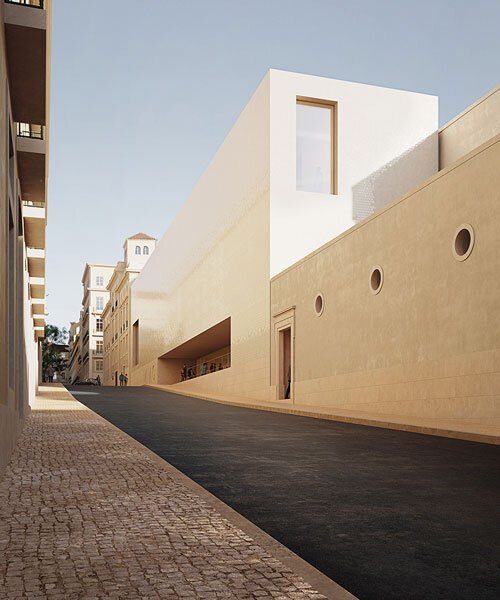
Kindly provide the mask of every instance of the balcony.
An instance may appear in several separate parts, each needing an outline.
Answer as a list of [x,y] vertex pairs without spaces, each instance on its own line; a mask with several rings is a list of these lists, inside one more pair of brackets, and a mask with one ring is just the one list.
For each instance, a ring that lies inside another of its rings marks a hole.
[[5,0],[5,3],[10,4],[14,4],[32,7],[37,8],[44,9],[44,0]]
[[45,279],[41,277],[33,277],[29,277],[30,292],[31,298],[34,299],[41,300],[41,299],[45,300]]
[[31,308],[31,314],[34,319],[36,314],[37,315],[41,314],[45,315],[45,298],[41,299],[32,299]]
[[46,211],[44,203],[33,202],[23,200],[23,210],[25,237],[25,242],[27,246],[38,248],[45,248]]
[[34,329],[34,333],[35,341],[36,341],[45,337],[44,327],[39,326],[35,326]]
[[45,315],[36,315],[36,318],[33,319],[34,326],[37,327],[44,327],[45,323]]
[[46,152],[45,129],[43,125],[16,122],[16,142],[18,169],[19,178],[21,185],[23,200],[29,202],[38,203],[45,202],[46,196],[47,161]]
[[46,124],[46,99],[48,78],[47,73],[47,15],[44,9],[45,2],[41,0],[5,0],[4,4],[5,38],[13,119],[18,122]]
[[24,138],[34,139],[39,140],[44,140],[45,129],[43,125],[34,125],[26,123],[16,123],[16,133],[17,137]]
[[29,275],[33,277],[45,277],[45,249],[41,248],[27,247],[26,250],[27,254],[28,268]]

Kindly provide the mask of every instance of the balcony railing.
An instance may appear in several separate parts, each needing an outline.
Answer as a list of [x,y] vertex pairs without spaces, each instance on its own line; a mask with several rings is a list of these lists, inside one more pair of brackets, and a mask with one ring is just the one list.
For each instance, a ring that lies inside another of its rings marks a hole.
[[44,9],[44,0],[3,0],[7,3],[16,4],[33,7],[37,8]]
[[44,126],[17,122],[16,125],[16,133],[18,137],[29,138],[43,140],[44,138]]

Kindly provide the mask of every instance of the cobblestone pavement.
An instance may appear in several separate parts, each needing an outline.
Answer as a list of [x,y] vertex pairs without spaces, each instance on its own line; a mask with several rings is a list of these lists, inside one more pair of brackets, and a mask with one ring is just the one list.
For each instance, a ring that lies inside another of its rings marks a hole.
[[43,389],[29,418],[0,486],[0,598],[90,599],[116,598],[257,599],[265,598],[303,600],[326,598],[258,543],[223,516],[200,496],[183,484],[169,467],[74,399],[62,388],[48,387]]

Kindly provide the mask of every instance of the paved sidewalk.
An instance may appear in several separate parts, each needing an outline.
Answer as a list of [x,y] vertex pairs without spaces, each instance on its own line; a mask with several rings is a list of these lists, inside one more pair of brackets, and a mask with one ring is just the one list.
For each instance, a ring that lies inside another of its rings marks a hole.
[[78,402],[64,388],[54,385],[43,387],[0,485],[0,598],[27,598],[72,599],[111,598],[262,599],[320,600],[328,597],[316,590],[321,587],[332,598],[346,599],[353,597],[221,503],[155,455]]

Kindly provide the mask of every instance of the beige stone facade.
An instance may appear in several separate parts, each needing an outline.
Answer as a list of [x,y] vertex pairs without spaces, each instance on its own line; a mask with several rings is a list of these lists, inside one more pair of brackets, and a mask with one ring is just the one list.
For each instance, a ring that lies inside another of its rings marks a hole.
[[133,282],[155,249],[156,239],[146,234],[139,233],[126,239],[123,246],[124,252],[124,260],[118,262],[109,281],[107,288],[109,299],[102,313],[103,327],[103,376],[102,381],[104,385],[119,385],[121,373],[126,379],[121,382],[126,383],[130,375],[131,339],[130,290]]
[[[293,399],[298,404],[416,417],[457,418],[500,425],[500,289],[496,282],[500,261],[500,206],[498,201],[500,148],[500,135],[496,137],[368,219],[277,276],[271,281],[271,316],[275,331],[271,341],[271,361],[280,365],[280,325],[285,310],[289,315],[289,326],[293,339]],[[458,231],[469,228],[474,234],[469,255],[457,255],[455,242]],[[384,274],[379,288],[373,289],[372,272],[376,267]],[[280,397],[277,368],[271,382],[276,399]],[[318,314],[315,303],[319,294],[322,299],[322,312]]]
[[[356,96],[378,98],[374,91],[272,72],[259,87],[159,245],[154,257],[134,283],[132,298],[132,384],[174,385],[180,392],[219,393],[267,401],[292,400],[295,404],[399,415],[404,419],[431,417],[458,418],[482,423],[500,421],[499,323],[500,289],[496,282],[499,252],[498,171],[500,126],[494,106],[498,96],[496,89],[440,130],[433,118],[433,101],[416,96],[383,96],[384,103],[393,101],[392,113],[405,115],[405,101],[422,110],[406,128],[400,124],[396,127],[410,147],[394,157],[384,146],[385,142],[396,151],[400,140],[367,128],[364,133],[369,147],[375,137],[386,164],[365,166],[366,174],[357,173],[350,190],[344,189],[356,157],[347,139],[348,119],[363,108]],[[294,192],[294,105],[305,97],[320,103],[334,102],[344,134],[337,137],[338,194]],[[227,353],[230,367],[199,374],[200,363],[210,365],[210,356]],[[183,366],[195,366],[193,377],[181,382]],[[351,223],[339,209],[342,205],[351,212]],[[325,224],[333,234],[323,243]],[[314,221],[319,233],[314,238]]]
[[0,3],[0,81],[3,91],[0,95],[0,186],[2,190],[0,217],[0,318],[0,447],[0,470],[1,474],[33,401],[40,375],[39,342],[43,337],[45,321],[45,242],[47,200],[51,8],[51,1],[47,0],[43,8],[4,2]]

